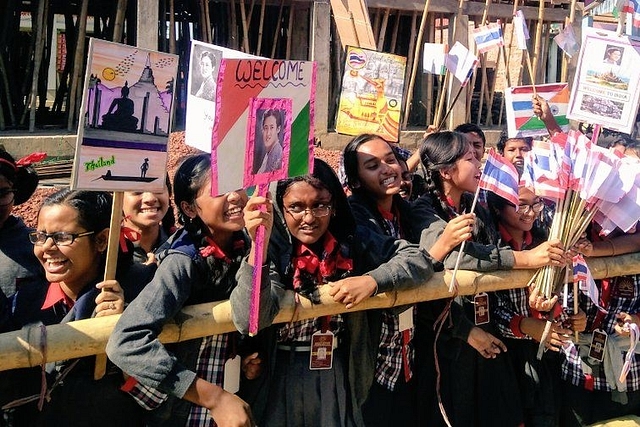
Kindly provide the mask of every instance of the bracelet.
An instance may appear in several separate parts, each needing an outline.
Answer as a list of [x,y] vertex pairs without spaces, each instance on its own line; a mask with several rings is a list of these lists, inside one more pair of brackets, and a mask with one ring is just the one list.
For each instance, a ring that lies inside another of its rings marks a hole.
[[606,240],[609,244],[611,248],[612,252],[611,256],[616,256],[616,249],[614,244],[613,241],[608,239],[609,240]]

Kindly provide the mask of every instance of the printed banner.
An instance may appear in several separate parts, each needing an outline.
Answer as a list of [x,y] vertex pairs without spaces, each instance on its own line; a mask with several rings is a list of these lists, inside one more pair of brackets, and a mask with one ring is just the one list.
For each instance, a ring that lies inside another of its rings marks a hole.
[[638,84],[640,77],[640,41],[623,35],[619,36],[614,33],[601,30],[587,32],[580,54],[571,94],[567,117],[571,119],[601,125],[609,129],[631,134],[636,119],[640,92]]
[[[506,88],[505,93],[505,100],[508,130],[508,135],[510,138],[519,137],[536,137],[548,135],[548,132],[543,122],[534,114],[532,100],[534,94],[534,90],[533,86],[522,86]],[[535,85],[535,93],[546,100],[556,120],[562,129],[566,132],[569,130],[569,122],[566,116],[569,99],[569,89],[567,83],[553,83],[553,84]]]
[[74,189],[117,191],[162,191],[165,185],[168,140],[173,112],[173,95],[178,64],[178,56],[91,38],[90,40],[83,99],[80,115],[83,119],[79,131],[74,163],[73,177],[71,182]]
[[258,57],[223,47],[192,40],[187,87],[188,93],[185,126],[185,143],[204,152],[211,152],[211,144],[212,132],[215,114],[216,85],[221,58],[258,58]]
[[400,115],[403,98],[404,80],[406,65],[406,58],[400,56],[353,47],[348,47],[346,53],[346,62],[336,121],[336,131],[343,134],[356,135],[363,133],[372,133],[377,134],[387,141],[399,141]]
[[293,176],[311,173],[314,143],[314,109],[316,74],[315,62],[253,59],[223,59],[222,59],[217,83],[217,96],[211,156],[212,166],[212,194],[216,195]]

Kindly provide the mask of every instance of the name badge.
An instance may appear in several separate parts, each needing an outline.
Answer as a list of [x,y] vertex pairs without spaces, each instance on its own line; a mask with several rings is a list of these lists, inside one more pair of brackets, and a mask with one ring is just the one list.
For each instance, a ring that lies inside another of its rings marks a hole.
[[489,323],[490,319],[489,304],[489,298],[487,292],[482,292],[474,296],[474,305],[475,325],[480,325],[484,324]]
[[225,362],[224,370],[223,387],[226,391],[230,393],[234,393],[238,392],[240,383],[241,361],[241,357],[237,355],[233,358],[229,359]]
[[334,335],[331,331],[323,332],[318,331],[311,336],[311,345],[309,369],[312,370],[319,370],[332,369]]
[[615,282],[614,294],[619,298],[629,299],[633,299],[635,295],[635,287],[634,282],[631,278],[627,277],[618,277]]
[[591,344],[588,357],[599,362],[603,362],[606,346],[607,338],[607,334],[602,330],[598,329],[593,331]]

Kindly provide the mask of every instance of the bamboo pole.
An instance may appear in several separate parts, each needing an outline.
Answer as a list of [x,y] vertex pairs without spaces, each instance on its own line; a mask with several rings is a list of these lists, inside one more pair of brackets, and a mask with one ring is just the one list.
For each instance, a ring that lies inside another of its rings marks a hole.
[[[425,121],[428,126],[432,121],[434,98],[433,100],[434,80],[434,75],[427,75],[427,89],[426,110],[426,114]],[[427,38],[429,43],[434,43],[435,37],[435,14],[431,14],[429,17],[429,34]]]
[[[5,89],[5,97],[8,108],[10,124],[15,126],[16,120],[12,104],[11,97],[7,75],[6,69],[4,63],[4,58],[1,52],[0,54],[0,75],[2,79],[2,83]],[[4,115],[1,115],[3,121],[4,119]],[[0,106],[2,102],[0,99]]]
[[242,46],[245,53],[249,53],[249,46],[248,27],[244,0],[240,0],[240,8],[242,24],[243,36]]
[[[118,0],[116,8],[116,13],[114,21],[113,40],[114,41],[122,44],[123,38],[123,34],[124,22],[126,13],[127,5],[127,0]],[[170,0],[171,6],[171,17],[173,20],[173,0]],[[170,31],[170,42],[172,38],[171,33],[171,26]],[[174,49],[175,47],[175,41],[174,43]]]
[[396,19],[394,25],[394,27],[391,40],[391,45],[390,45],[392,53],[397,53],[398,46],[397,45],[397,40],[399,29],[401,17],[401,15],[400,11],[397,11]]
[[[566,82],[568,78],[569,56],[563,51],[562,55],[563,55],[562,61],[561,80],[562,82]],[[571,0],[570,11],[569,17],[565,21],[565,26],[569,25],[572,26],[575,19],[576,0]]]
[[36,37],[34,53],[34,60],[32,82],[29,98],[29,109],[30,113],[29,118],[29,132],[35,132],[35,122],[38,87],[38,82],[44,48],[46,41],[44,35],[46,34],[45,27],[45,11],[49,0],[40,0],[38,4],[35,33],[36,33]]
[[257,55],[261,55],[261,51],[263,34],[264,20],[266,5],[266,0],[262,0],[261,5],[259,23],[258,38],[256,52]]
[[[402,128],[406,129],[407,124],[410,111],[410,108],[413,96],[413,90],[418,67],[420,60],[420,53],[422,48],[424,31],[426,25],[430,0],[425,0],[423,12],[418,33],[414,51],[409,84],[407,94],[407,98],[405,103],[403,123]],[[412,26],[413,29],[416,26]],[[411,52],[410,48],[409,52]]]
[[543,25],[544,23],[544,7],[545,3],[544,0],[539,0],[538,17],[538,21],[536,27],[536,37],[534,50],[533,67],[533,73],[534,77],[533,82],[535,82],[538,74],[538,69],[540,61],[540,54]]
[[374,40],[378,37],[379,32],[380,34],[380,29],[382,14],[380,10],[381,9],[375,9],[374,16],[373,28],[372,28]]
[[275,31],[273,44],[271,53],[270,58],[275,58],[276,51],[280,33],[282,26],[282,18],[284,7],[284,0],[281,0],[280,4],[279,9],[276,28]]
[[[405,108],[403,112],[403,123],[401,129],[403,128],[406,129],[410,110],[410,103],[412,98],[413,86],[413,82],[411,78],[409,82],[405,81],[403,86],[404,91],[407,95],[407,99],[405,102]],[[414,11],[412,15],[410,38],[409,39],[410,42],[408,51],[411,52],[416,50],[419,43],[416,43],[416,39],[417,11]],[[407,59],[407,68],[413,70],[414,68],[414,64],[417,64],[418,60],[415,56],[409,56]]]
[[[380,294],[364,301],[353,309],[346,311],[344,304],[335,303],[328,294],[329,285],[321,287],[321,304],[312,305],[307,299],[301,298],[300,307],[296,310],[293,292],[288,291],[274,323],[282,323],[327,315],[371,309],[385,308],[451,297],[448,288],[451,272],[435,274],[428,282],[411,289]],[[46,336],[47,362],[90,356],[104,351],[109,336],[119,317],[115,315],[48,326]],[[228,300],[186,307],[182,309],[181,323],[168,323],[163,329],[159,339],[164,343],[170,343],[189,340],[200,337],[214,335],[235,330],[231,318],[231,308]],[[43,361],[41,346],[42,335],[39,327],[30,327],[0,335],[0,371],[40,365]],[[526,287],[535,270],[514,270],[485,273],[460,270],[457,274],[460,295],[471,295],[475,293]],[[614,257],[593,258],[588,260],[589,267],[595,279],[640,273],[640,252]]]
[[[434,122],[438,124],[441,122],[441,117],[443,112],[445,100],[447,96],[447,91],[451,86],[453,82],[453,76],[448,70],[445,74],[444,82],[440,96],[438,107],[436,113]],[[449,40],[449,44],[456,41],[456,37],[457,27],[459,20],[463,13],[464,4],[465,0],[459,0],[458,8],[454,20],[453,30],[451,33],[451,39]],[[451,28],[451,23],[449,19],[449,23],[448,27]]]
[[209,5],[209,0],[203,0],[204,6],[204,18],[203,16],[207,37],[207,41],[208,43],[212,43],[213,41],[211,23]]
[[[485,92],[485,88],[488,88],[486,80],[486,53],[479,54],[480,64],[480,69],[482,82],[481,86],[479,102],[479,109],[477,117],[477,125],[480,125],[482,116],[482,110]],[[478,69],[476,69],[472,76],[472,80],[467,101],[467,106],[471,105],[471,102],[475,88],[476,78],[477,80]],[[491,4],[491,0],[486,0],[485,3],[481,20],[480,27],[487,24],[489,8]],[[470,117],[471,109],[467,107],[466,116],[467,117],[466,121],[470,123]],[[476,46],[475,52],[478,57],[477,44]]]
[[295,7],[295,2],[291,2],[291,4],[289,10],[288,32],[287,35],[286,56],[285,59],[289,60],[291,57],[292,38],[293,24],[294,11]]
[[74,58],[71,89],[69,93],[69,104],[67,130],[71,131],[75,129],[77,104],[79,104],[77,100],[79,93],[81,96],[81,80],[84,67],[83,66],[83,59],[85,55],[85,51],[84,47],[85,43],[88,4],[89,0],[82,0],[80,11],[78,18],[78,33],[76,41],[76,46]]
[[385,9],[385,10],[380,29],[378,39],[377,51],[383,51],[384,46],[384,42],[386,35],[386,29],[387,29],[390,12],[390,8]]
[[[512,19],[510,28],[509,44],[507,50],[503,45],[502,50],[503,54],[505,63],[505,77],[506,81],[505,88],[511,87],[511,77],[510,72],[511,56],[514,34],[514,28],[513,19]],[[502,119],[504,108],[505,102],[505,98],[503,94],[500,105],[498,125],[502,125]],[[518,7],[519,0],[514,0],[512,17],[516,15]]]
[[230,35],[229,33],[230,41],[230,48],[237,50],[239,50],[238,32],[237,25],[237,10],[235,4],[235,0],[230,0],[229,6],[230,12]]

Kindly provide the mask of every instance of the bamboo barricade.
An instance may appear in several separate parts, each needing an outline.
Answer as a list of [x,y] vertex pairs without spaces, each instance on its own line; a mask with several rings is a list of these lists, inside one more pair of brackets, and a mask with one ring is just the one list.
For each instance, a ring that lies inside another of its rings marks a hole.
[[84,46],[85,42],[88,8],[88,0],[82,0],[80,7],[80,13],[78,17],[78,36],[77,34],[75,53],[73,63],[73,70],[71,80],[71,88],[68,95],[69,103],[67,129],[70,131],[74,130],[76,125],[82,91],[80,89],[82,85],[81,80],[84,69],[83,59],[85,54]]
[[[407,94],[407,98],[405,103],[403,123],[401,128],[406,129],[412,101],[413,99],[413,90],[420,60],[420,53],[422,49],[424,36],[424,32],[427,20],[430,0],[425,0],[423,12],[418,33],[413,52],[414,54],[412,58],[409,58],[411,62],[411,71]],[[409,49],[409,53],[413,50]]]
[[[113,315],[104,317],[48,326],[44,335],[40,327],[32,327],[0,335],[0,371],[37,366],[43,363],[42,347],[46,348],[46,362],[90,356],[104,352],[107,341],[120,315]],[[335,303],[328,294],[329,286],[324,286],[321,292],[322,305],[313,305],[302,297],[300,306],[296,312],[293,292],[288,292],[274,323],[280,323],[352,311],[385,308],[450,297],[448,286],[452,272],[436,273],[433,278],[421,286],[406,290],[386,293],[367,299],[351,310],[346,310],[344,304]],[[174,343],[235,330],[231,318],[231,308],[228,300],[185,307],[175,320],[164,327],[160,340],[164,343]],[[514,270],[485,273],[460,270],[456,276],[460,295],[470,295],[483,292],[525,287],[535,270]],[[595,279],[640,273],[640,252],[616,257],[593,258],[587,262]],[[42,345],[44,336],[46,336],[46,346]]]

